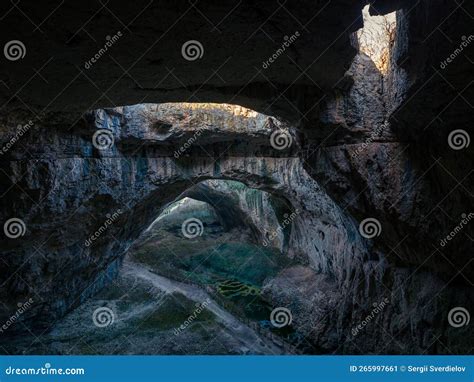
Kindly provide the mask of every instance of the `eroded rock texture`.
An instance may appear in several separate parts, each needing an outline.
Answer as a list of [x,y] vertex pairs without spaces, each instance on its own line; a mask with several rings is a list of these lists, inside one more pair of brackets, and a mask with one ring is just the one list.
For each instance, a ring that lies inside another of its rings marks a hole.
[[[473,223],[464,224],[446,243],[441,242],[472,212],[473,166],[472,144],[459,149],[449,144],[448,134],[459,128],[472,137],[472,48],[469,44],[446,65],[446,60],[469,36],[473,4],[438,1],[375,1],[371,7],[374,14],[398,10],[389,74],[382,76],[368,57],[356,53],[353,32],[363,25],[360,12],[364,2],[340,1],[329,3],[265,4],[220,2],[196,5],[152,3],[138,16],[134,5],[124,4],[113,11],[124,22],[120,23],[103,6],[93,18],[94,7],[63,5],[39,26],[45,33],[28,47],[24,61],[7,62],[3,77],[1,123],[2,162],[0,199],[2,223],[15,216],[25,222],[26,232],[20,239],[2,237],[0,267],[0,322],[6,322],[20,303],[32,298],[35,302],[3,336],[13,336],[26,330],[42,331],[104,286],[117,272],[125,252],[168,204],[188,193],[202,198],[220,194],[232,201],[227,217],[238,222],[245,214],[257,241],[264,234],[260,213],[239,194],[200,183],[218,179],[235,180],[285,201],[286,214],[295,214],[288,237],[274,236],[271,245],[307,264],[289,268],[266,283],[264,294],[275,305],[291,308],[294,324],[321,353],[468,353],[472,346],[472,325],[456,328],[448,323],[449,311],[458,306],[472,311],[472,253]],[[90,69],[82,66],[102,46],[86,35],[101,40],[121,29],[124,36]],[[266,70],[261,67],[285,37],[298,30],[302,36]],[[7,36],[28,42],[24,17],[14,9],[7,19],[12,26]],[[204,46],[203,59],[191,62],[182,58],[181,44],[195,38]],[[369,217],[380,222],[379,235],[369,239],[361,235],[358,224]],[[100,151],[93,144],[93,134],[100,129],[106,130],[112,147]],[[44,16],[54,8],[52,3],[32,4],[29,12]],[[178,101],[219,102],[248,106],[171,104]],[[275,148],[274,133],[284,132],[284,147]],[[114,221],[93,240],[89,239],[112,216]],[[17,126],[32,120],[26,132],[18,136]],[[363,328],[358,328],[377,307],[377,312]],[[40,66],[41,77],[31,69]]]
[[210,204],[215,209],[224,228],[233,229],[249,230],[256,244],[278,248],[282,252],[288,251],[288,243],[291,232],[291,225],[283,228],[279,221],[289,217],[293,212],[291,203],[266,192],[246,187],[240,183],[231,181],[210,181],[201,182],[187,191],[182,195]]

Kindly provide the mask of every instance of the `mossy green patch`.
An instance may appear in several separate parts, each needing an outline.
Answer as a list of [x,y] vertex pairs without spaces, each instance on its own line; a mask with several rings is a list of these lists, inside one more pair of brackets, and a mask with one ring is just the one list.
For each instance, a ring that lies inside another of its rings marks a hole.
[[190,258],[190,266],[195,274],[212,274],[219,277],[229,279],[234,279],[243,283],[255,286],[261,286],[264,280],[268,277],[274,276],[283,268],[289,265],[289,259],[277,251],[270,248],[266,248],[258,247],[251,244],[230,242],[221,244],[209,251],[204,251]]

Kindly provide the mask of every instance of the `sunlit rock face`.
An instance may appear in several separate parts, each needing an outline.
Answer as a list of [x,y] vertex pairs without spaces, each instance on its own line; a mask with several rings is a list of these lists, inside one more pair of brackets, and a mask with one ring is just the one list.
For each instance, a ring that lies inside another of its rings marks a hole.
[[[206,154],[206,148],[211,154],[218,153],[225,153],[230,150],[229,154],[243,153],[247,155],[269,153],[274,155],[296,153],[298,146],[296,139],[296,130],[289,125],[277,119],[240,106],[224,104],[211,104],[174,103],[157,105],[149,104],[129,106],[111,109],[103,109],[92,112],[85,117],[98,129],[111,129],[116,147],[104,155],[113,154],[118,150],[123,152],[132,153],[138,150],[150,148],[158,151],[150,151],[149,155],[172,156],[176,159]],[[272,139],[272,132],[281,131],[289,134],[283,137],[295,144],[287,145],[278,141],[278,136]],[[275,150],[272,146],[272,142],[279,148],[278,144],[282,145],[280,150]]]
[[[448,134],[454,130],[463,130],[461,142],[470,129],[465,118],[469,113],[464,109],[467,105],[460,96],[473,89],[462,87],[459,81],[466,66],[472,66],[463,55],[459,55],[459,63],[433,72],[443,61],[439,54],[447,48],[442,38],[436,51],[440,61],[429,55],[419,53],[436,42],[436,38],[431,38],[415,53],[416,39],[423,34],[420,25],[435,27],[441,16],[440,9],[431,9],[425,1],[411,9],[402,9],[397,14],[397,27],[393,42],[388,71],[382,74],[365,54],[357,55],[347,73],[352,79],[354,85],[346,92],[337,92],[325,102],[318,124],[325,133],[309,131],[314,147],[305,163],[307,169],[339,204],[347,208],[356,219],[361,220],[366,216],[377,217],[384,227],[388,237],[375,243],[376,247],[394,256],[392,249],[401,242],[395,259],[420,264],[453,277],[460,269],[469,278],[474,269],[467,262],[470,258],[470,239],[447,244],[450,248],[441,257],[433,255],[434,248],[468,213],[469,207],[460,201],[473,198],[468,190],[472,188],[471,168],[473,164],[472,145],[465,145],[463,150],[456,150]],[[442,29],[446,35],[455,34],[460,26],[448,23]],[[444,90],[446,76],[453,76],[450,91]],[[374,4],[374,9],[386,9],[383,5]],[[454,107],[458,113],[456,117],[451,116]],[[449,220],[443,211],[451,211]],[[420,15],[424,13],[430,15],[425,19]],[[459,95],[446,96],[452,91]],[[467,226],[469,233],[474,228]]]

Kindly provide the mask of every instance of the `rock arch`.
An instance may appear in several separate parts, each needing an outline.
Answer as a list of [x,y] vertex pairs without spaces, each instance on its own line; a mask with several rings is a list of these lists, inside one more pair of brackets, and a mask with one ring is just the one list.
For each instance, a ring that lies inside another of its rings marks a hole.
[[[98,289],[113,276],[124,254],[133,242],[153,221],[164,207],[201,181],[215,179],[236,180],[250,187],[267,191],[288,201],[292,207],[291,223],[294,228],[289,239],[288,256],[305,256],[315,270],[340,278],[356,259],[362,260],[366,251],[365,243],[357,236],[355,223],[342,211],[307,173],[300,158],[292,153],[291,146],[280,151],[272,147],[271,136],[276,128],[270,129],[267,121],[269,117],[241,108],[220,108],[211,122],[202,116],[209,112],[194,105],[176,105],[127,107],[113,110],[99,110],[89,119],[87,127],[111,130],[117,137],[109,150],[95,150],[91,141],[82,140],[80,149],[92,155],[86,156],[73,156],[52,160],[44,156],[34,160],[14,162],[11,168],[12,173],[26,169],[28,175],[23,186],[29,189],[39,188],[43,192],[31,200],[23,199],[24,206],[2,206],[12,214],[20,214],[28,229],[21,240],[8,240],[5,253],[7,269],[20,269],[16,274],[3,273],[5,285],[2,298],[12,306],[20,296],[35,295],[38,302],[23,318],[34,317],[38,325],[47,324],[54,317],[58,317]],[[175,148],[189,139],[183,132],[195,133],[197,126],[205,127],[198,144],[191,148],[193,156],[176,158],[173,154]],[[238,137],[238,143],[224,154],[204,155],[212,147],[231,143],[229,135]],[[167,138],[157,137],[155,131],[157,120],[167,125]],[[240,151],[243,145],[251,145],[255,142],[261,143],[253,149],[253,156],[243,156]],[[291,127],[276,119],[271,125],[291,136]],[[48,282],[38,275],[46,269]]]

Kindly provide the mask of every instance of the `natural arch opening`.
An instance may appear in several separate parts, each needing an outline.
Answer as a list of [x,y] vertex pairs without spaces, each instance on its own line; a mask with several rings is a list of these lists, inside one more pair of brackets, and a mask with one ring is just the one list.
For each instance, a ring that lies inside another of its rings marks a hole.
[[[146,354],[284,354],[316,351],[315,346],[292,323],[292,312],[287,308],[279,307],[277,295],[284,289],[297,283],[302,300],[306,291],[312,291],[315,272],[308,266],[309,262],[293,256],[288,249],[296,228],[294,206],[287,200],[276,194],[249,187],[238,181],[217,179],[202,181],[190,187],[161,208],[158,215],[129,250],[114,280],[56,324],[53,331],[44,335],[28,347],[28,351],[35,353],[45,349],[60,353],[109,354],[112,347],[119,353]],[[73,340],[79,322],[82,327],[80,344]],[[14,346],[24,346],[24,339]],[[300,278],[302,273],[314,277]],[[93,326],[89,321],[92,313]]]
[[374,63],[380,72],[384,75],[388,73],[390,66],[390,61],[391,51],[395,41],[396,25],[396,11],[382,15],[372,15],[370,11],[375,6],[369,4],[364,7],[362,11],[363,21],[363,28],[359,29],[356,33],[359,51],[369,57]]
[[[129,251],[119,278],[140,277],[147,272],[151,272],[147,279],[163,289],[174,290],[166,298],[173,303],[163,305],[153,314],[158,323],[164,317],[172,317],[177,306],[184,306],[186,301],[203,305],[203,301],[211,318],[203,322],[191,320],[188,328],[193,331],[200,348],[194,348],[188,344],[189,338],[185,333],[189,325],[180,329],[180,322],[175,322],[172,340],[173,346],[187,344],[186,354],[200,352],[205,348],[211,353],[239,353],[244,352],[273,354],[307,352],[316,352],[316,347],[291,323],[292,317],[289,309],[276,306],[275,295],[296,281],[294,277],[302,272],[314,275],[306,260],[291,256],[288,250],[292,235],[297,230],[293,221],[296,217],[293,207],[289,201],[276,194],[249,187],[238,181],[217,179],[202,181],[192,186],[163,208],[158,216]],[[311,278],[297,280],[298,288],[304,291],[312,289]],[[281,324],[275,320],[275,308],[288,321]],[[155,330],[161,328],[155,323],[145,319]],[[166,345],[161,348],[161,352],[171,352]],[[219,344],[226,344],[224,351]]]
[[[342,224],[342,214],[306,172],[297,154],[299,143],[295,130],[284,121],[234,105],[192,104],[179,103],[154,105],[146,104],[91,111],[84,118],[84,131],[88,132],[79,138],[87,155],[65,159],[62,163],[65,174],[55,173],[56,178],[75,176],[82,187],[74,204],[81,206],[68,223],[74,230],[75,241],[68,241],[69,231],[65,231],[55,251],[62,254],[49,260],[49,266],[61,269],[65,284],[74,282],[74,292],[63,298],[58,292],[59,321],[41,328],[41,343],[27,337],[14,339],[12,353],[22,348],[32,352],[85,353],[108,353],[120,336],[125,335],[138,344],[143,344],[143,337],[156,339],[173,334],[167,348],[158,348],[149,344],[136,348],[134,353],[173,353],[178,320],[184,322],[194,310],[189,308],[201,303],[199,313],[215,331],[231,352],[265,354],[296,352],[308,346],[304,337],[292,322],[291,301],[284,292],[289,280],[293,288],[309,291],[318,271],[330,269],[333,254],[328,254],[330,239],[335,236],[346,243],[348,234]],[[176,241],[180,229],[153,230],[185,207],[208,219],[212,235],[195,243]],[[164,256],[150,272],[148,268],[157,258],[143,251],[128,258],[122,265],[124,254],[138,237],[144,246],[155,244],[153,236],[143,239],[147,233],[163,234],[158,245],[180,245],[179,262],[171,263],[171,251],[159,253]],[[72,322],[84,321],[83,332],[88,334],[80,340],[88,346],[77,349],[78,344],[70,341]],[[209,343],[209,349],[200,347],[200,352],[219,353],[229,351]],[[281,328],[273,310],[282,308],[287,320]],[[100,320],[109,318],[114,326],[98,334],[96,329],[105,327]],[[74,256],[75,270],[62,267],[64,259]],[[191,266],[198,269],[198,278],[185,282]],[[210,331],[207,327],[194,342],[202,343]],[[307,302],[301,293],[295,312]],[[296,267],[309,277],[301,281]],[[141,334],[134,338],[133,330],[145,327]],[[212,301],[205,308],[201,306],[209,297]],[[30,232],[35,234],[35,227],[28,221]],[[185,340],[193,342],[191,329]],[[196,348],[182,351],[188,353],[198,353]],[[311,197],[309,189],[317,190]],[[78,234],[85,239],[77,242]],[[302,328],[305,321],[298,319]]]

